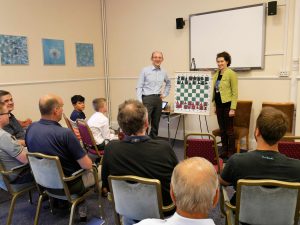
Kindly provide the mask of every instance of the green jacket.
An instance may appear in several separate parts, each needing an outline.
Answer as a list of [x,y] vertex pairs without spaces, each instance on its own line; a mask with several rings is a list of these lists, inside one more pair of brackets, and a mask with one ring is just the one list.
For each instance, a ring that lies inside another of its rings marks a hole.
[[[237,75],[234,71],[229,68],[228,68],[224,71],[223,75],[222,80],[221,78],[219,89],[222,103],[230,102],[231,100],[231,105],[230,109],[236,109],[238,96],[238,82]],[[215,74],[213,76],[213,86],[211,87],[215,88],[215,84],[218,77],[219,70],[217,70]],[[213,96],[212,100],[214,101],[215,100],[214,91],[213,92]]]

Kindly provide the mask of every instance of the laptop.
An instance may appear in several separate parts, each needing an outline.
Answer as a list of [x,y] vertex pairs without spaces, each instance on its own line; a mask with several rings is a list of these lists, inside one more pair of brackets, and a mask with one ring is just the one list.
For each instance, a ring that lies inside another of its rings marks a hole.
[[165,110],[168,104],[168,102],[164,101],[162,101],[162,110]]

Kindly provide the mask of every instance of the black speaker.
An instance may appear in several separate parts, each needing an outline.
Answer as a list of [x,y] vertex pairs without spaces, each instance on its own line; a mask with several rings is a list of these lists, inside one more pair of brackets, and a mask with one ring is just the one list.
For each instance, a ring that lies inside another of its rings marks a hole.
[[176,29],[183,29],[183,28],[185,24],[185,23],[183,19],[184,18],[176,18]]
[[278,14],[277,13],[277,1],[272,1],[268,2],[268,14],[269,16],[274,15]]

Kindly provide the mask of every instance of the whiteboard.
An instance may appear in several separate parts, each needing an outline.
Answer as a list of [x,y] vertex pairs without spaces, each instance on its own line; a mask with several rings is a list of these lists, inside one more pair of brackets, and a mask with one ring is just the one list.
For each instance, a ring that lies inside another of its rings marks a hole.
[[[197,69],[213,69],[217,67],[216,62],[216,55],[221,52],[226,51],[231,55],[232,59],[231,67],[238,69],[249,68],[262,69],[264,66],[265,40],[265,4],[257,4],[248,6],[204,13],[190,15],[190,62],[194,61]],[[191,63],[190,68],[195,70],[193,63]]]

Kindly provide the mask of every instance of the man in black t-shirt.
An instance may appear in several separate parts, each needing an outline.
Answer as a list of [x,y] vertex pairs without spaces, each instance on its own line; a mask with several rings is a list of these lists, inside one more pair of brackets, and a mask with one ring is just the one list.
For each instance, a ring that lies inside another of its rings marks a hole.
[[[103,191],[105,192],[108,187],[108,175],[132,175],[160,180],[162,189],[163,205],[168,205],[172,203],[169,191],[172,172],[178,161],[174,152],[168,142],[162,140],[152,139],[145,134],[148,127],[148,115],[146,107],[140,102],[136,100],[128,100],[119,106],[118,119],[119,126],[126,135],[125,139],[121,141],[111,141],[105,148],[102,170]],[[123,217],[123,225],[131,224],[137,222],[129,218]]]
[[[220,178],[220,183],[225,186],[232,185],[236,188],[238,179],[270,179],[293,182],[300,182],[300,160],[289,158],[278,152],[278,141],[285,135],[288,125],[286,115],[282,113],[282,112],[270,107],[264,107],[257,119],[255,133],[254,133],[257,143],[257,150],[246,153],[238,154],[233,155],[227,162]],[[235,205],[235,195],[230,202]]]

